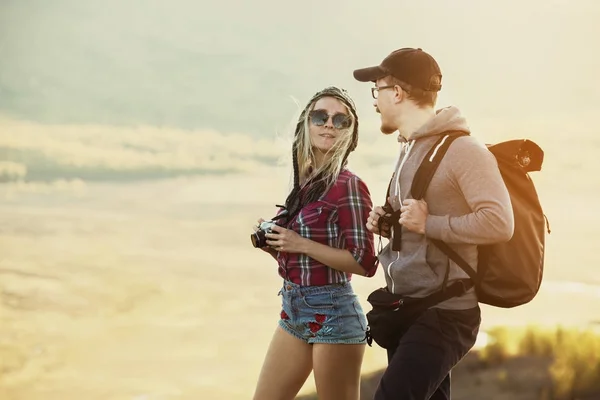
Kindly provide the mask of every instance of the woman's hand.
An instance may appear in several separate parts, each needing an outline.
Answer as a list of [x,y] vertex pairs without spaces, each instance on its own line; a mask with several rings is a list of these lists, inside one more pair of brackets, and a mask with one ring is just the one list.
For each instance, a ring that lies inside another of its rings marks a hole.
[[304,238],[294,231],[275,225],[271,229],[274,233],[267,233],[266,236],[267,240],[266,243],[277,251],[291,253],[306,253],[306,246],[308,239]]
[[[374,233],[386,238],[390,238],[390,231],[391,227],[384,223],[380,224],[380,218],[386,215],[386,211],[380,206],[377,206],[370,212],[367,220],[366,227],[370,232]],[[384,225],[380,227],[379,225]]]
[[257,225],[254,225],[253,228],[254,232],[258,231],[260,224],[265,221],[263,218],[259,218],[257,221]]
[[[263,246],[265,247],[259,248],[263,251],[269,254],[275,258],[276,260],[277,256],[277,251],[272,248],[268,246]],[[253,226],[253,228],[254,232],[258,231],[260,224],[265,221],[263,218],[259,218],[257,221],[257,225]]]

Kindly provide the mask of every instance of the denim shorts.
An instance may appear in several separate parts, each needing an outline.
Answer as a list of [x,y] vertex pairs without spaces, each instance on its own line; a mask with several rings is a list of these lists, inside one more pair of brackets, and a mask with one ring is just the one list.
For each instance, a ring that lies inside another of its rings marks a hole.
[[366,336],[367,320],[357,297],[354,292],[350,283],[325,285],[326,286],[301,286],[288,281],[284,281],[283,287],[279,293],[282,297],[282,309],[279,324],[286,332],[310,344],[318,343],[339,344],[357,344],[366,343]]

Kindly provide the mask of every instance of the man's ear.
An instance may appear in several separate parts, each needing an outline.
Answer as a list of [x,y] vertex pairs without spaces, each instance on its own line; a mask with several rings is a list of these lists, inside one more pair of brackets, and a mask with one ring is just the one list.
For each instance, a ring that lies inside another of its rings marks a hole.
[[397,85],[393,88],[394,92],[394,103],[400,103],[404,99],[406,94],[405,93],[402,88],[398,85]]

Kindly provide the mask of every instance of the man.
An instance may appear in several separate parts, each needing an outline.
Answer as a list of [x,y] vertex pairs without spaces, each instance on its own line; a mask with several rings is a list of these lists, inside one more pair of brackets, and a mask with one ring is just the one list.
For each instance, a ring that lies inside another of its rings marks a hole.
[[[468,275],[430,240],[435,239],[445,242],[476,270],[478,257],[477,246],[510,240],[514,223],[510,198],[494,157],[483,144],[472,136],[466,121],[457,108],[452,106],[436,111],[435,107],[442,76],[439,66],[433,57],[421,49],[405,48],[392,52],[377,66],[355,70],[353,75],[358,81],[375,83],[372,91],[376,111],[381,114],[381,132],[387,135],[399,131],[400,152],[387,197],[389,204],[395,210],[401,210],[398,230],[378,256],[384,270],[388,291],[405,297],[421,299],[441,291],[458,280],[468,281]],[[375,396],[375,400],[392,399],[450,399],[450,371],[474,345],[480,324],[480,310],[475,290],[471,288],[463,294],[449,298],[426,309],[399,334],[397,346],[388,349],[388,366],[381,380]],[[423,198],[419,200],[412,199],[411,186],[415,174],[425,156],[441,137],[458,133],[462,135],[454,140],[438,167]],[[367,227],[373,233],[389,237],[388,227],[379,230],[378,221],[385,213],[382,207],[375,207],[368,218]],[[395,238],[401,243],[393,246]]]

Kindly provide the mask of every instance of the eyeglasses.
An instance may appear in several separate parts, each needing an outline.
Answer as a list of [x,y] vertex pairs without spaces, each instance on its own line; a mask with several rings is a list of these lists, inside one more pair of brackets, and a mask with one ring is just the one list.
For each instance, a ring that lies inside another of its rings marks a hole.
[[393,88],[397,85],[389,85],[387,86],[377,87],[373,87],[371,88],[372,96],[375,99],[379,98],[378,97],[378,91],[381,90],[386,89]]
[[312,124],[316,126],[323,126],[329,119],[331,117],[333,125],[336,129],[346,129],[350,127],[352,123],[352,119],[349,115],[342,113],[337,113],[331,116],[325,110],[319,109],[321,110],[314,110],[309,113],[309,117]]

